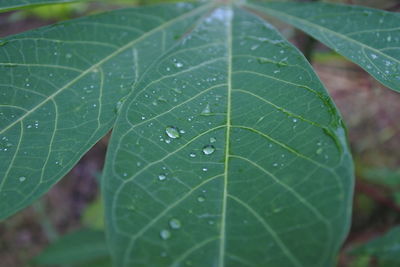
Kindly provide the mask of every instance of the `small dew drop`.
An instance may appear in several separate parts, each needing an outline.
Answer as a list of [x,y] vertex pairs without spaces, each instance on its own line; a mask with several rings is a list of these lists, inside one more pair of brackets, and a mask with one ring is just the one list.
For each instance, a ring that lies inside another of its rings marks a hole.
[[214,153],[215,149],[216,148],[212,145],[208,145],[204,146],[202,150],[205,155],[210,155],[210,154]]
[[26,179],[26,177],[22,176],[20,178],[19,176],[19,181],[22,182],[24,182]]
[[167,127],[165,131],[167,135],[171,138],[175,139],[180,137],[180,133],[178,129],[176,127],[170,126],[168,127]]
[[210,143],[215,143],[217,141],[216,138],[212,137],[209,139]]
[[180,68],[184,65],[182,63],[178,62],[176,64],[175,62],[175,66],[178,68]]
[[202,168],[202,171],[206,172],[207,170],[208,172],[208,168],[204,168],[206,167]]
[[205,200],[206,199],[202,196],[200,196],[197,198],[198,202],[204,202]]
[[169,226],[173,229],[177,229],[181,228],[181,222],[178,220],[174,218],[175,219],[171,219],[169,222]]
[[208,103],[203,110],[202,109],[201,115],[209,115],[211,112],[210,106]]
[[322,148],[318,148],[316,151],[316,155],[317,153],[318,155],[322,153],[323,151],[323,149]]
[[171,234],[169,230],[164,229],[160,231],[160,237],[164,240],[166,240],[170,238],[171,236]]
[[193,152],[188,155],[192,158],[195,158],[196,156],[197,155]]

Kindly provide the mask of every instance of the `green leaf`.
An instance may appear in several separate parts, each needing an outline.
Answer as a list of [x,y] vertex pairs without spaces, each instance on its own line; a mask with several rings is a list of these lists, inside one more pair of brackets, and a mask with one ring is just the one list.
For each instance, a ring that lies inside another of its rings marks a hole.
[[288,2],[284,3],[274,2],[258,3],[248,5],[249,8],[271,15],[292,25],[311,35],[340,54],[359,65],[384,85],[396,91],[400,91],[400,14],[383,11],[364,7],[323,3],[300,3]]
[[89,266],[86,263],[96,261],[109,262],[109,254],[107,245],[105,239],[104,232],[87,229],[83,229],[78,231],[68,234],[51,244],[33,260],[36,264],[43,265],[49,265],[80,264],[85,263],[85,266]]
[[371,167],[363,169],[362,169],[361,173],[363,178],[373,183],[390,187],[394,189],[399,186],[400,186],[400,169],[392,169],[384,167]]
[[184,4],[121,10],[58,24],[4,39],[0,48],[0,138],[0,219],[8,216],[28,205],[44,193],[73,167],[83,154],[111,129],[116,117],[120,104],[131,89],[132,85],[159,55],[187,30],[188,25],[197,19],[209,6],[198,8],[194,5]]
[[170,47],[148,70],[138,81],[122,107],[109,145],[102,186],[105,199],[108,236],[115,266],[308,266],[332,266],[338,250],[349,228],[353,182],[353,168],[341,120],[325,89],[303,56],[269,24],[245,10],[229,6],[217,8],[197,22],[177,45]]
[[352,254],[364,255],[368,255],[376,257],[380,261],[379,267],[399,266],[400,262],[400,226],[396,226],[382,236],[375,239],[351,251]]
[[71,2],[84,1],[86,0],[1,0],[0,3],[0,12],[3,12],[27,7],[43,5],[52,4],[67,3]]

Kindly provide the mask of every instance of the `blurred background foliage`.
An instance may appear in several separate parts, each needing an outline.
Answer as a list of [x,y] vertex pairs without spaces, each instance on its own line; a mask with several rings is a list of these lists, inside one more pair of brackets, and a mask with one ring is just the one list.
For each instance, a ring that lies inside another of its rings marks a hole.
[[[400,199],[400,124],[398,119],[400,115],[400,94],[386,88],[377,82],[360,68],[301,32],[271,19],[272,23],[305,54],[326,86],[343,116],[349,131],[350,142],[356,166],[356,183],[353,212],[353,224],[349,235],[338,257],[337,267],[393,267],[400,266]],[[108,139],[107,135],[84,156],[73,170],[44,196],[33,205],[0,224],[0,265],[10,267],[29,266],[65,266],[106,267],[111,265],[105,242],[102,202],[99,193],[99,183]],[[101,0],[93,2],[86,1],[75,3],[41,6],[0,14],[0,38],[56,22],[124,7],[171,2],[178,2],[174,0]],[[400,0],[331,0],[327,2],[362,5],[396,12],[400,12]],[[311,2],[306,0],[297,0],[301,2]]]

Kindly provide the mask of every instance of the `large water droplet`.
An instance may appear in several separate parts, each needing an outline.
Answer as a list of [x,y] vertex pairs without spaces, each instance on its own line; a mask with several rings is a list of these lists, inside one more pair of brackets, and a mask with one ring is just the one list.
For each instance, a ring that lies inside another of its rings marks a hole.
[[207,145],[205,146],[204,146],[202,150],[205,155],[209,155],[213,153],[215,151],[215,147],[212,145]]
[[178,220],[174,218],[173,220],[172,218],[169,222],[170,227],[173,229],[177,229],[181,228],[181,222]]
[[167,127],[165,131],[167,135],[171,138],[175,139],[180,137],[180,135],[179,131],[176,127],[170,126],[168,127]]
[[162,181],[166,179],[166,175],[164,174],[159,174],[158,177],[159,180]]
[[164,229],[160,231],[160,237],[164,240],[166,240],[170,238],[171,236],[171,234],[169,230]]

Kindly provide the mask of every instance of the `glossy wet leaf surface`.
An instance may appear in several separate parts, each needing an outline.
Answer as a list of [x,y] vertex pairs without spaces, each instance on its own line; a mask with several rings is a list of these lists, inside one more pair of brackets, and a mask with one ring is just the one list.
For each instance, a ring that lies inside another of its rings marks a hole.
[[292,25],[304,31],[352,61],[359,65],[376,79],[386,86],[396,91],[400,91],[400,14],[358,6],[353,6],[339,5],[324,3],[297,3],[289,2],[285,3],[271,2],[267,3],[253,2],[247,6],[257,11],[271,15]]
[[202,12],[203,17],[187,27],[187,33],[172,46],[168,47],[136,82],[131,93],[121,107],[109,147],[103,185],[110,245],[116,266],[333,266],[336,253],[348,231],[352,191],[352,165],[341,120],[325,89],[303,56],[277,33],[272,26],[248,11],[227,5]]

